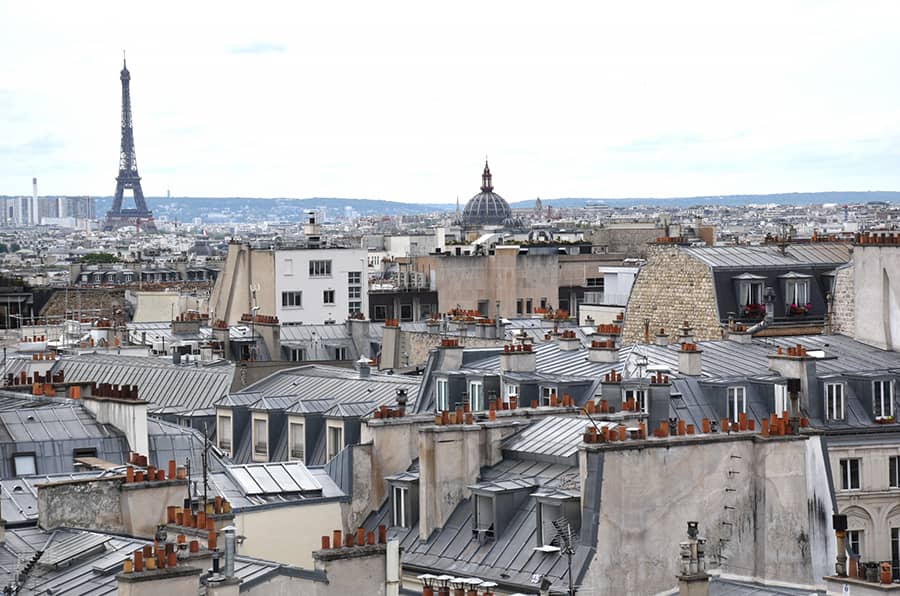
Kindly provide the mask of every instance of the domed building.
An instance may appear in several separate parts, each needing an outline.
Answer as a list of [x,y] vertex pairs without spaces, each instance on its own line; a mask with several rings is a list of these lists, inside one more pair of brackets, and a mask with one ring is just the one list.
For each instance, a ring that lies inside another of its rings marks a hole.
[[462,226],[469,227],[488,225],[513,225],[512,211],[507,201],[493,191],[492,176],[486,159],[482,180],[481,192],[472,197],[465,206],[459,222]]

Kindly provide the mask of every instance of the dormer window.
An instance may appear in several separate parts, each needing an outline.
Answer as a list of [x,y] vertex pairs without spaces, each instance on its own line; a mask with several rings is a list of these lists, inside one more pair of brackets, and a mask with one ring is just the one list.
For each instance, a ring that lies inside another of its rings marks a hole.
[[327,426],[326,449],[327,447],[327,460],[329,461],[335,457],[344,447],[343,430],[343,424],[340,422],[329,422]]
[[873,412],[876,419],[882,419],[894,416],[893,391],[893,380],[877,380],[872,383],[873,389]]
[[788,396],[787,385],[783,384],[776,384],[774,387],[774,413],[779,416],[785,411],[787,411],[789,402]]
[[406,471],[384,478],[388,482],[391,513],[391,526],[401,528],[410,528],[418,522],[418,473]]
[[449,383],[448,379],[437,378],[435,382],[435,399],[436,409],[438,412],[449,411],[450,407],[449,400]]
[[541,385],[540,388],[541,401],[540,405],[545,406],[549,406],[551,403],[551,396],[556,393],[556,386],[551,386]]
[[480,540],[493,540],[495,535],[494,499],[492,496],[474,495],[475,513],[475,524],[474,531]]
[[305,425],[301,422],[290,422],[289,426],[290,454],[290,459],[294,460],[305,461]]
[[784,280],[785,286],[785,303],[789,314],[805,314],[811,301],[810,296],[810,283],[811,275],[792,272],[779,277]]
[[733,422],[738,422],[740,414],[746,413],[746,388],[741,385],[736,387],[728,387],[727,392],[727,415],[729,420]]
[[543,488],[532,495],[536,500],[536,538],[538,547],[564,547],[564,542],[561,538],[561,532],[567,532],[571,541],[576,541],[580,533],[581,519],[580,497],[578,491],[566,490],[555,488]]
[[254,416],[252,428],[253,452],[254,460],[260,459],[265,460],[268,456],[268,443],[267,420],[264,414],[258,416]]
[[642,389],[633,388],[624,390],[624,401],[627,402],[632,399],[634,400],[634,412],[647,413],[647,409],[646,390]]
[[480,381],[471,381],[469,384],[469,405],[472,412],[482,411],[485,409],[484,396],[484,384]]
[[826,420],[845,420],[845,412],[843,384],[839,383],[825,383],[825,414]]
[[520,393],[520,389],[519,385],[513,384],[505,384],[504,403],[510,403],[511,398],[514,398],[518,400]]
[[232,420],[230,415],[224,415],[220,414],[218,417],[218,426],[217,431],[218,447],[224,451],[230,452],[232,448]]
[[395,527],[407,528],[409,525],[408,513],[409,509],[409,489],[405,487],[395,485],[392,488],[392,525]]

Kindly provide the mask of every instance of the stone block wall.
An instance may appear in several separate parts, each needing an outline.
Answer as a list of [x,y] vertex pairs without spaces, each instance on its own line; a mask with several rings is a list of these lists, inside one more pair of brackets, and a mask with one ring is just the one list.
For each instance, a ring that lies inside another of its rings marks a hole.
[[852,264],[838,269],[835,278],[835,284],[833,294],[832,332],[853,337],[856,331],[855,308],[855,281],[854,268]]
[[[441,334],[437,333],[400,331],[400,349],[399,362],[400,366],[423,366],[427,360],[429,351],[440,344]],[[460,345],[470,348],[481,347],[501,347],[504,343],[504,339],[489,339],[468,336],[459,338]],[[477,332],[473,327],[471,333]]]
[[649,317],[651,342],[661,327],[672,338],[676,333],[686,320],[693,327],[695,340],[706,340],[721,339],[722,335],[715,298],[712,272],[706,264],[689,256],[674,245],[649,245],[648,250],[648,261],[638,272],[627,306],[622,337],[623,346],[644,341],[644,319]]
[[80,310],[84,319],[100,317],[114,318],[122,324],[128,320],[124,289],[71,289],[67,290],[56,290],[40,311],[39,316],[62,317],[68,310],[69,316],[76,316]]

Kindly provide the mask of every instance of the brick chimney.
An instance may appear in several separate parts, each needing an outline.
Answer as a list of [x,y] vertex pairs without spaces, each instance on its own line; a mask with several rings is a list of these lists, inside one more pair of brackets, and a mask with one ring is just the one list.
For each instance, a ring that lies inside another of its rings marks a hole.
[[769,369],[789,379],[800,379],[799,401],[801,411],[805,411],[811,417],[818,417],[824,415],[824,405],[819,392],[819,384],[816,380],[816,362],[817,358],[810,356],[802,345],[798,344],[795,346],[786,348],[778,347],[774,353],[768,354]]
[[619,359],[618,349],[615,344],[614,340],[592,341],[588,351],[588,360],[592,362],[603,363],[616,363]]
[[154,555],[146,556],[147,552],[153,553],[149,546],[135,552],[133,558],[125,559],[122,571],[116,575],[118,596],[155,596],[162,594],[169,596],[194,596],[199,593],[201,569],[187,564],[178,564],[176,552],[168,548],[172,543],[167,543],[166,551],[159,551]]
[[557,336],[557,344],[560,351],[574,351],[580,349],[582,346],[574,330],[565,330]]
[[439,345],[437,347],[438,352],[437,357],[438,358],[436,370],[441,371],[457,370],[462,366],[463,352],[464,349],[457,338],[441,338]]

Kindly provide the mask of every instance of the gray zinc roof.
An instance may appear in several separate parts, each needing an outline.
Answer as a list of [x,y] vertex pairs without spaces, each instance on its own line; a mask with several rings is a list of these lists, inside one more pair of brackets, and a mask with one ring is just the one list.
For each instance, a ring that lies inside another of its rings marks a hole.
[[682,251],[714,268],[790,267],[801,264],[824,265],[838,265],[849,261],[849,244],[837,243],[820,243],[816,244],[791,244],[783,255],[777,246],[737,246],[715,247],[681,247]]
[[67,382],[89,383],[93,382],[137,386],[139,398],[150,402],[149,412],[186,413],[210,409],[214,402],[230,392],[235,369],[232,363],[220,363],[205,366],[175,365],[166,360],[154,358],[119,356],[99,354],[83,354],[76,357],[62,357],[54,367],[54,372],[64,370]]

